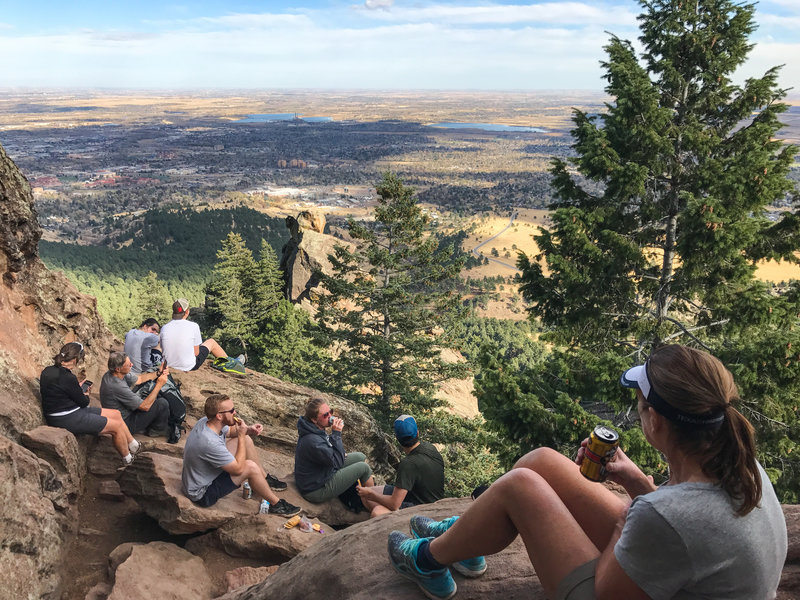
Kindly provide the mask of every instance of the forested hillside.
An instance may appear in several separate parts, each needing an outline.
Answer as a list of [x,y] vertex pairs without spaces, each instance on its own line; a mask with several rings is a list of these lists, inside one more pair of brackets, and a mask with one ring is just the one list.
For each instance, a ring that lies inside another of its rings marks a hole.
[[41,257],[49,267],[64,271],[80,290],[97,296],[99,309],[113,331],[119,334],[130,328],[154,305],[164,305],[159,317],[168,317],[170,300],[180,296],[188,298],[195,307],[203,304],[205,287],[209,281],[223,240],[232,231],[241,235],[247,247],[256,253],[263,239],[279,254],[288,234],[283,219],[269,217],[250,208],[238,207],[229,209],[213,209],[198,211],[191,209],[154,209],[136,217],[118,217],[116,223],[117,227],[104,245],[93,246],[41,241],[40,248]]

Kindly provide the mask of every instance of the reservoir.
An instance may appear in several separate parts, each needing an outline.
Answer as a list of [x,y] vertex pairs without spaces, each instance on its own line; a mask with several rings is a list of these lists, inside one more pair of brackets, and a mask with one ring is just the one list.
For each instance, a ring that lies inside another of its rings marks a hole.
[[271,114],[249,114],[244,118],[236,120],[236,122],[253,123],[283,121],[290,121],[296,119],[308,122],[329,122],[333,120],[329,117],[306,117],[293,113],[273,113]]
[[487,123],[473,123],[451,122],[443,122],[429,125],[432,127],[455,129],[477,129],[496,132],[525,132],[546,133],[545,129],[535,127],[521,126]]

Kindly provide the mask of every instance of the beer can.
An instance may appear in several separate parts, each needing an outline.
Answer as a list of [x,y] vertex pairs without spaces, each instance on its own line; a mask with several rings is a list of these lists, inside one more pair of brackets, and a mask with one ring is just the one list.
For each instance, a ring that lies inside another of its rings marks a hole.
[[242,486],[242,497],[245,499],[250,499],[252,496],[252,490],[250,485],[249,482],[245,481]]
[[605,464],[615,453],[619,445],[619,436],[617,432],[605,426],[597,426],[590,435],[589,442],[586,447],[584,457],[580,467],[581,474],[589,480],[597,482],[604,481],[607,475]]

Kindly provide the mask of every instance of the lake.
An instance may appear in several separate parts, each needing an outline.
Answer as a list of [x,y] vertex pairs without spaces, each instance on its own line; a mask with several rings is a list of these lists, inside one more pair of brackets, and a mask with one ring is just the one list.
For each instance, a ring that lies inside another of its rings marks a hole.
[[294,120],[296,117],[306,122],[329,122],[333,119],[329,117],[304,117],[301,115],[297,115],[294,113],[275,113],[273,114],[249,114],[244,118],[236,120],[236,122],[245,122],[249,123],[264,122],[287,121]]
[[432,127],[455,129],[479,129],[487,131],[502,132],[527,132],[546,133],[545,129],[534,127],[509,125],[488,123],[472,123],[450,122],[444,122],[428,125]]

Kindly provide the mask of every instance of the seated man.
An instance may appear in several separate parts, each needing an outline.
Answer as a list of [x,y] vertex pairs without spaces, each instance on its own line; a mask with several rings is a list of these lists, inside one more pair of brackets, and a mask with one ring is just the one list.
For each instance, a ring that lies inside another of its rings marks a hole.
[[190,311],[188,299],[180,298],[173,303],[173,311],[172,320],[164,325],[161,329],[161,340],[163,356],[170,368],[182,371],[192,371],[198,369],[204,362],[210,353],[218,359],[232,360],[216,341],[210,338],[203,342],[199,326],[195,323],[187,320]]
[[[168,421],[170,414],[169,406],[166,400],[158,396],[158,392],[167,380],[169,373],[167,368],[161,373],[153,372],[136,375],[131,372],[133,362],[122,352],[111,352],[108,361],[108,370],[102,377],[100,389],[100,401],[103,408],[118,410],[131,433],[147,433],[147,435],[169,435]],[[157,382],[150,393],[143,399],[130,388],[153,379]]]
[[129,330],[125,336],[124,352],[131,360],[133,365],[131,371],[137,375],[142,372],[147,371],[154,366],[151,357],[151,352],[159,346],[160,340],[159,338],[160,326],[157,320],[153,318],[148,318],[142,322],[139,328]]
[[[366,458],[363,453],[355,452],[345,454],[342,441],[343,419],[332,416],[330,407],[324,400],[317,398],[309,401],[305,408],[305,415],[298,420],[299,439],[296,447],[295,462],[295,479],[298,489],[304,498],[311,502],[321,503],[341,495],[359,481],[366,486],[373,486],[372,470],[365,462]],[[361,501],[368,510],[375,508],[372,503]],[[325,431],[329,425],[332,429],[330,436]]]
[[299,513],[301,509],[278,498],[270,488],[286,489],[286,484],[268,475],[260,466],[257,452],[250,436],[259,436],[264,427],[260,424],[249,426],[237,417],[233,401],[225,394],[211,394],[206,400],[204,411],[206,416],[200,419],[188,435],[185,446],[182,480],[184,494],[200,506],[208,507],[241,486],[244,482],[248,482],[253,492],[269,503],[268,513],[286,516],[292,516]]
[[371,511],[372,517],[416,505],[436,502],[444,497],[444,462],[438,450],[429,442],[419,441],[416,420],[410,415],[401,415],[394,423],[395,436],[401,445],[406,456],[398,465],[395,485],[377,486],[372,487],[360,486],[356,489],[364,502],[369,500],[374,506]]

